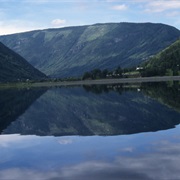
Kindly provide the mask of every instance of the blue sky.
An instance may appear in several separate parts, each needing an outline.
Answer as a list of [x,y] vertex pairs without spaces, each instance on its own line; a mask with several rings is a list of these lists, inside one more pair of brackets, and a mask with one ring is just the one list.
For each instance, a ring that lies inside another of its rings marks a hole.
[[117,22],[147,22],[162,23],[170,25],[180,29],[180,0],[114,0],[0,0],[0,35],[21,32],[38,29],[55,28],[70,26],[86,25],[98,23]]

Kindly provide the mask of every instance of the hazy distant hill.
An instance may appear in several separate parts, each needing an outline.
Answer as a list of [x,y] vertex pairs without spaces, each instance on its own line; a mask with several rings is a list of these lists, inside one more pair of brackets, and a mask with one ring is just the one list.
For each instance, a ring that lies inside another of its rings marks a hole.
[[31,65],[23,58],[19,55],[8,48],[1,43],[0,44],[0,82],[14,81],[30,79],[34,79],[36,80],[39,79],[47,77],[42,73],[36,69]]
[[144,70],[143,74],[144,76],[148,76],[161,75],[161,76],[166,75],[180,75],[180,40],[177,40],[177,41],[167,48],[159,53],[148,61],[148,62],[144,64]]
[[157,53],[177,40],[180,36],[180,31],[173,27],[161,24],[145,23],[109,23],[107,24],[99,24],[77,27],[69,27],[57,29],[53,29],[41,30],[4,36],[0,36],[0,40],[6,45],[17,52],[30,62],[34,66],[46,74],[55,77],[76,76],[81,75],[85,72],[97,68],[106,69],[104,68],[113,69],[118,66],[124,67],[128,67],[140,64],[150,56]]

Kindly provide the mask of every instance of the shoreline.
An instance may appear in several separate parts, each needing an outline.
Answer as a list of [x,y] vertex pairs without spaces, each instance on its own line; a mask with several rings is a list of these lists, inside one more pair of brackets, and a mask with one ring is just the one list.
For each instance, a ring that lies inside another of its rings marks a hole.
[[112,79],[108,79],[90,80],[72,81],[53,82],[49,82],[33,83],[30,85],[38,87],[59,86],[65,86],[82,85],[96,85],[101,84],[99,85],[108,84],[114,84],[131,83],[155,82],[168,81],[180,81],[180,76],[164,76],[162,77],[150,77],[132,78],[128,78]]
[[158,76],[156,77],[148,77],[130,78],[110,79],[106,79],[90,80],[69,81],[55,82],[43,82],[25,83],[14,83],[4,84],[0,84],[0,88],[18,87],[45,87],[62,86],[67,86],[84,85],[93,85],[114,84],[131,83],[139,83],[158,82],[175,81],[180,81],[180,76]]

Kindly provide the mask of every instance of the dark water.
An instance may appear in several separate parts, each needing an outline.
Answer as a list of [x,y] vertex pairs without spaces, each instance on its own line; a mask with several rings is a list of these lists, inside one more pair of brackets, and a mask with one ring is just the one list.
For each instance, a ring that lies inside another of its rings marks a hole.
[[40,180],[75,179],[79,180],[120,179],[145,179],[149,180],[156,179],[164,180],[175,179],[180,179],[180,103],[180,82],[164,82],[162,83],[152,83],[129,85],[103,85],[76,87],[43,88],[21,89],[12,89],[0,90],[0,156],[0,179],[5,180],[27,179]]

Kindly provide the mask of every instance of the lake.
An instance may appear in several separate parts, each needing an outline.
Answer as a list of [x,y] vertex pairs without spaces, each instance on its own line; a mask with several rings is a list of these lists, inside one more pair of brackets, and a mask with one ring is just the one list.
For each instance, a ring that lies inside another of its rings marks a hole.
[[66,180],[117,180],[121,179],[136,180],[161,180],[180,179],[180,85],[179,81],[164,82],[133,84],[93,85],[41,88],[12,88],[0,90],[0,156],[0,179],[5,180]]

